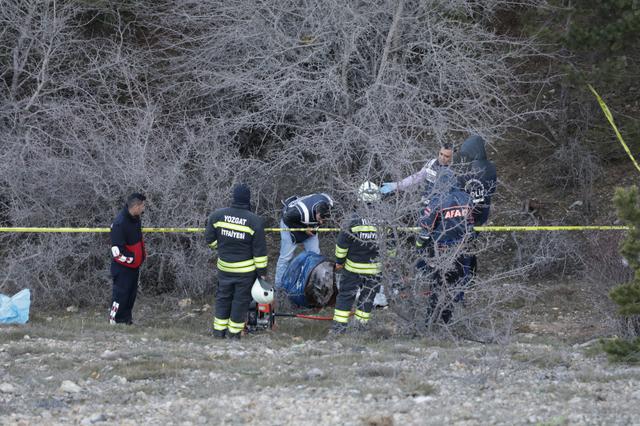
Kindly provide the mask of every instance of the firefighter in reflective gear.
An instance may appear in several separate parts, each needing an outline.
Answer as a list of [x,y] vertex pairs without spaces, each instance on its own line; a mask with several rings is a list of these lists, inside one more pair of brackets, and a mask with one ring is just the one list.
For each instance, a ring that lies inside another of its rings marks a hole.
[[[354,315],[358,325],[365,326],[369,321],[375,296],[380,288],[380,278],[381,266],[379,260],[378,228],[368,219],[354,213],[349,223],[347,229],[343,229],[339,234],[335,250],[336,260],[336,270],[344,269],[340,283],[334,311],[332,333],[339,334],[345,332],[348,325],[352,307],[360,290]],[[380,196],[378,187],[369,181],[360,186],[358,198],[370,208],[370,204],[379,200]]]
[[473,235],[472,201],[469,195],[458,187],[456,178],[450,169],[441,169],[438,173],[434,188],[435,196],[424,210],[418,223],[422,229],[417,240],[418,249],[422,256],[417,265],[418,269],[423,272],[432,284],[427,310],[427,325],[433,321],[434,313],[446,323],[450,321],[452,314],[452,302],[462,301],[463,293],[460,288],[464,285],[464,263],[468,257],[464,250],[464,245]]
[[109,319],[110,324],[122,323],[132,325],[132,310],[136,299],[139,276],[139,269],[146,257],[146,252],[142,235],[141,224],[141,216],[145,208],[145,196],[139,193],[133,193],[128,198],[125,206],[114,220],[110,229],[112,261],[110,271],[113,279],[112,294],[112,300]]
[[239,339],[244,328],[251,299],[251,289],[257,275],[266,280],[267,264],[267,251],[263,219],[250,211],[250,191],[247,185],[240,184],[233,187],[233,201],[231,207],[216,210],[208,217],[205,228],[205,239],[210,248],[217,249],[218,286],[216,291],[215,312],[213,324],[213,336],[221,338],[227,337]]

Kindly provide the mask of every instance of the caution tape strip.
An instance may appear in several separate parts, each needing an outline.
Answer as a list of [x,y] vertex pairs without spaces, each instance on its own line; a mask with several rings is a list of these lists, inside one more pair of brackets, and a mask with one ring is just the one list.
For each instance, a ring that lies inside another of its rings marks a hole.
[[[606,226],[596,225],[594,226],[478,226],[473,229],[478,232],[520,232],[543,231],[578,231],[627,230],[631,228],[627,226]],[[110,228],[89,228],[51,227],[0,227],[0,233],[106,233],[110,231]],[[176,228],[172,227],[156,228],[141,228],[144,233],[200,233],[204,232],[204,228]],[[265,228],[265,232],[296,231],[307,231],[307,228]],[[341,228],[314,228],[313,232],[338,232]],[[418,231],[422,228],[416,227],[399,227],[398,230],[404,232],[413,232]]]
[[636,168],[640,171],[640,167],[636,161],[629,148],[625,142],[616,125],[614,121],[613,116],[607,105],[593,87],[589,83],[588,86],[591,91],[595,96],[605,116],[609,122],[613,129],[618,139],[622,145],[624,149],[634,164]]

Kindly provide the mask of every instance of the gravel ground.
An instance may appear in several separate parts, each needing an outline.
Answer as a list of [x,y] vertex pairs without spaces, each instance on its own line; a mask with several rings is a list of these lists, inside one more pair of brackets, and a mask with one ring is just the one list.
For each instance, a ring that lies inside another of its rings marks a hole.
[[326,339],[328,325],[284,319],[279,330],[251,335],[239,342],[211,339],[205,331],[210,313],[205,308],[187,314],[173,313],[146,315],[143,323],[130,327],[104,325],[102,312],[68,312],[60,316],[36,317],[26,326],[5,326],[0,328],[0,424],[274,424],[342,424],[349,425],[436,424],[538,424],[543,425],[586,424],[640,424],[640,367],[609,363],[594,340],[575,344],[548,334],[516,333],[507,344],[499,345],[431,338],[381,337],[379,332]]

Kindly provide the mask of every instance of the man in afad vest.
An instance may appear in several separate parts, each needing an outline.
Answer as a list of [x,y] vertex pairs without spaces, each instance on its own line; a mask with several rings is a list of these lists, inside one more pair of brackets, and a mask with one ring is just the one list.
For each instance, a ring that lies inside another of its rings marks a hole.
[[418,263],[418,269],[424,273],[426,278],[432,285],[427,308],[427,326],[434,320],[433,316],[439,316],[444,323],[448,323],[452,316],[452,302],[460,302],[463,296],[462,288],[465,284],[464,273],[465,275],[464,263],[466,258],[465,245],[473,235],[472,201],[469,195],[458,187],[457,180],[450,169],[441,169],[435,182],[430,203],[425,207],[419,220],[419,224],[422,229],[417,240],[418,247],[421,258]]

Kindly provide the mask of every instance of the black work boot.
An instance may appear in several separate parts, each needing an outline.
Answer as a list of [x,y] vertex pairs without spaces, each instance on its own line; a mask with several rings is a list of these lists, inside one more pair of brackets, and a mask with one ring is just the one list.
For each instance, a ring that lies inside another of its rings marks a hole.
[[448,324],[450,321],[452,317],[453,312],[449,309],[444,309],[441,314],[441,318],[444,324]]
[[233,340],[240,340],[241,338],[241,332],[235,333],[228,332],[226,336],[227,336],[228,339]]
[[352,322],[351,327],[351,331],[355,332],[356,333],[361,333],[365,332],[369,330],[369,326],[368,322],[366,322],[360,321],[356,319],[356,320]]
[[328,336],[334,337],[345,334],[347,329],[347,324],[340,323],[336,322],[335,321],[328,333]]
[[212,330],[212,332],[211,333],[214,338],[220,339],[224,339],[226,334],[226,330]]

